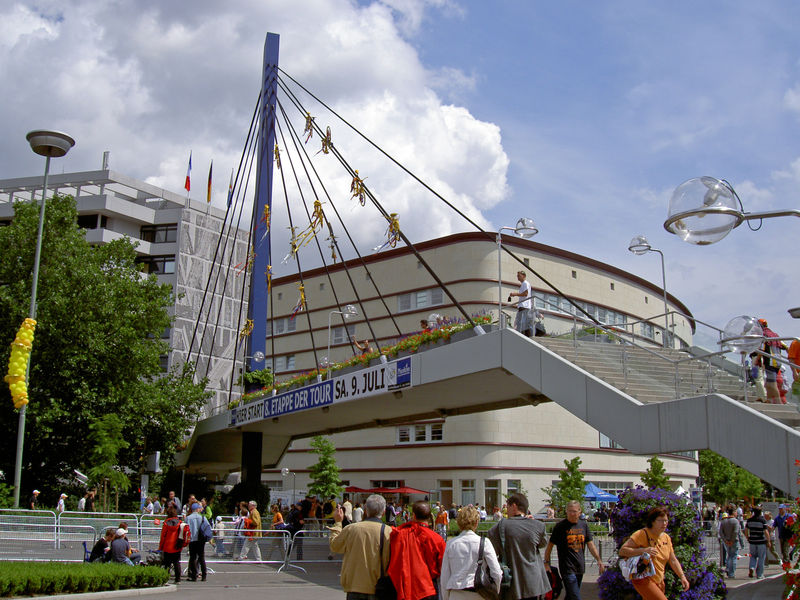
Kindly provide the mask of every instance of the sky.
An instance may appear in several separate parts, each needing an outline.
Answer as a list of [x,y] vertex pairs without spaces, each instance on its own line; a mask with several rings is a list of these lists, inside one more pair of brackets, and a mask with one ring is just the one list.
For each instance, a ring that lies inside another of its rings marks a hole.
[[[685,180],[705,174],[729,180],[749,212],[800,207],[800,4],[791,0],[634,2],[401,0],[231,0],[227,2],[134,0],[0,0],[0,80],[5,84],[0,119],[0,178],[38,175],[43,161],[29,150],[24,134],[32,129],[51,128],[68,132],[78,143],[66,157],[53,161],[52,173],[100,169],[103,150],[111,151],[111,169],[182,194],[189,152],[193,154],[192,198],[204,200],[208,165],[214,163],[213,204],[224,208],[230,170],[238,164],[259,89],[265,33],[280,34],[280,67],[487,231],[512,225],[522,216],[534,219],[540,231],[534,240],[594,258],[661,285],[661,264],[657,254],[635,256],[626,250],[632,237],[641,234],[665,254],[667,290],[686,304],[698,320],[720,327],[737,315],[764,317],[780,335],[798,335],[800,326],[786,311],[800,304],[800,286],[794,253],[800,222],[790,217],[765,220],[759,232],[741,226],[716,245],[691,246],[663,229],[673,189]],[[321,127],[331,126],[334,143],[386,208],[400,216],[400,227],[413,242],[471,229],[470,225],[355,135],[341,122],[302,93],[301,100]],[[311,157],[362,251],[381,244],[387,224],[374,209],[349,199],[350,178],[329,154]],[[287,216],[275,208],[273,245],[288,248]],[[298,112],[285,95],[278,97],[296,128],[304,126]],[[307,144],[310,155],[320,149],[318,137]]]

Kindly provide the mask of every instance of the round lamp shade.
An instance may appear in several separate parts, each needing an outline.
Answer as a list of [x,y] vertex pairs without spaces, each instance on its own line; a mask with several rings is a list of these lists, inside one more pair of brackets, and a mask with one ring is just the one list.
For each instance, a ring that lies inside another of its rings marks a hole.
[[740,353],[751,353],[760,347],[763,341],[763,329],[756,318],[742,315],[731,319],[725,327],[723,331],[723,338],[722,342],[733,350]]
[[53,158],[63,157],[75,144],[75,140],[65,133],[55,131],[41,130],[36,130],[28,133],[26,137],[33,151],[40,155]]
[[708,245],[721,240],[734,228],[743,221],[737,196],[731,186],[724,181],[711,177],[704,176],[688,180],[676,188],[670,200],[668,218],[664,225],[667,230],[677,235],[687,242],[698,245]]

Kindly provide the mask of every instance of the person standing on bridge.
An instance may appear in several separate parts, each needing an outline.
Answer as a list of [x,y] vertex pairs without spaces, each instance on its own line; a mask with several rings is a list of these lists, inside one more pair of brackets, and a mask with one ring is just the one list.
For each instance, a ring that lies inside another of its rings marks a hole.
[[514,324],[514,328],[521,333],[529,337],[533,337],[534,329],[534,319],[532,307],[532,293],[530,284],[526,279],[526,273],[523,271],[518,271],[517,276],[520,286],[518,292],[510,292],[508,300],[515,296],[521,298],[517,304],[517,312]]

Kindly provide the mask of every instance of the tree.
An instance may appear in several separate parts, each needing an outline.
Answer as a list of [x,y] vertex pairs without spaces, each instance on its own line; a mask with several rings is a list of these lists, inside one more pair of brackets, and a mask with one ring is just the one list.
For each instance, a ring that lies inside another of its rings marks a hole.
[[124,437],[122,420],[116,413],[109,413],[97,419],[89,425],[90,432],[88,440],[91,448],[92,465],[88,472],[91,483],[99,484],[102,490],[101,497],[103,512],[108,512],[110,507],[110,494],[113,490],[116,496],[115,511],[119,509],[119,491],[128,491],[131,481],[126,474],[117,468],[119,451],[130,446]]
[[[74,199],[57,196],[47,202],[39,281],[37,323],[30,364],[29,400],[23,461],[23,489],[38,488],[52,498],[64,476],[76,468],[86,473],[94,464],[89,428],[102,415],[113,413],[119,417],[128,448],[119,448],[117,466],[140,472],[144,454],[160,450],[165,458],[170,458],[195,421],[206,397],[204,382],[194,383],[191,366],[181,366],[163,377],[159,357],[168,350],[160,335],[172,322],[168,311],[174,304],[170,285],[160,284],[154,275],[144,276],[136,262],[135,245],[125,238],[98,247],[90,246],[78,224]],[[0,340],[10,341],[28,311],[39,207],[34,203],[16,203],[12,224],[0,228]],[[0,438],[0,470],[12,473],[18,417],[6,386],[0,388],[0,423],[8,434]],[[8,360],[10,345],[0,343],[0,361]]]
[[699,472],[704,481],[704,495],[705,499],[721,504],[746,498],[759,498],[763,492],[763,485],[759,478],[716,453],[709,450],[701,450],[699,454]]
[[309,493],[326,499],[333,495],[339,495],[342,490],[339,475],[340,471],[335,459],[336,448],[330,440],[323,436],[315,436],[310,443],[312,450],[318,457],[318,462],[310,468],[310,475],[312,482],[308,489]]
[[566,504],[570,501],[574,500],[582,503],[585,490],[585,482],[583,474],[579,469],[582,460],[577,456],[570,460],[564,460],[565,468],[559,472],[559,483],[555,486],[547,487],[541,489],[550,497],[551,503],[557,515],[562,516],[566,516]]
[[669,479],[666,473],[663,462],[655,455],[648,460],[649,467],[646,472],[641,474],[641,479],[645,486],[651,489],[660,489],[669,490]]

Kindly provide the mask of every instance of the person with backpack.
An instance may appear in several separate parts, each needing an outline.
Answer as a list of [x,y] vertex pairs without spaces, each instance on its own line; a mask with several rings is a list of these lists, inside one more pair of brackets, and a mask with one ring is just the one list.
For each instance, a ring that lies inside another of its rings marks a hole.
[[169,571],[170,566],[174,566],[175,578],[175,583],[179,583],[181,574],[180,561],[181,550],[188,545],[190,541],[190,529],[177,515],[177,508],[173,505],[168,505],[166,512],[166,518],[163,523],[158,548],[162,555],[162,566]]
[[197,581],[198,567],[200,568],[202,581],[206,581],[207,577],[207,568],[204,553],[205,549],[205,545],[213,536],[209,522],[205,518],[202,513],[203,508],[200,503],[194,502],[191,507],[189,515],[186,520],[190,530],[191,540],[189,544],[189,555],[188,578],[191,581]]

